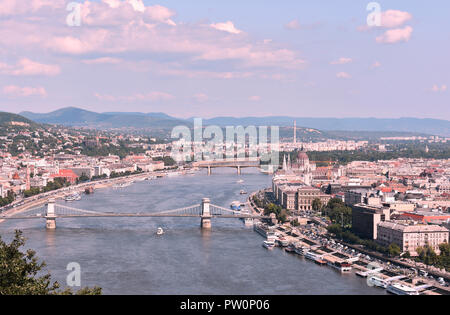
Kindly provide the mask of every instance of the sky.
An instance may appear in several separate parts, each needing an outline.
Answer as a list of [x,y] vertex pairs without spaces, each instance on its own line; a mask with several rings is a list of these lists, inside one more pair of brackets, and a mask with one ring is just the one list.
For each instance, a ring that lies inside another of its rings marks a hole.
[[355,0],[323,0],[319,1],[275,0],[162,0],[158,1],[128,0],[67,1],[63,0],[0,0],[0,111],[18,113],[22,111],[47,112],[64,107],[73,106],[98,112],[124,111],[131,112],[163,112],[176,117],[255,116],[278,115],[304,117],[374,117],[387,118],[408,117],[450,119],[450,2],[443,0],[428,2],[417,0],[392,0],[375,2]]

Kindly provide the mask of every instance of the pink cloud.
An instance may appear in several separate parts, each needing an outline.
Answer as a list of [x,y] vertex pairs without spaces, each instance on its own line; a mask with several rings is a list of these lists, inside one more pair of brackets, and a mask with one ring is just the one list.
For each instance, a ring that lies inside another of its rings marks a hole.
[[147,7],[144,14],[152,20],[164,23],[172,26],[176,26],[176,23],[171,19],[175,14],[175,12],[165,7],[159,5],[155,5],[153,6]]
[[[55,24],[56,17],[48,18],[37,15],[33,17],[42,19],[38,22],[27,19],[14,19],[0,20],[0,49],[12,47],[18,50],[36,53],[40,51],[71,55],[84,55],[88,54],[103,55],[132,53],[165,55],[174,54],[183,66],[168,70],[174,72],[197,72],[192,75],[203,75],[224,78],[247,77],[257,68],[266,69],[270,68],[288,70],[302,69],[306,62],[297,51],[281,47],[277,44],[268,41],[262,42],[251,38],[228,22],[213,24],[224,31],[219,32],[211,26],[200,23],[172,23],[175,12],[163,6],[147,6],[142,10],[141,1],[102,0],[101,2],[87,1],[82,2],[82,27],[61,27],[61,24]],[[223,61],[233,61],[232,68],[226,72],[203,71],[187,70],[192,63],[196,63],[200,60],[208,62]],[[85,57],[82,61],[89,64],[108,62],[100,59],[91,62]],[[229,36],[230,31],[243,34],[239,36]],[[67,13],[63,7],[59,13],[64,17]],[[244,71],[243,68],[253,68]]]
[[406,42],[410,40],[413,31],[413,27],[407,26],[403,28],[387,30],[384,34],[376,38],[376,42],[379,43],[384,43],[391,44],[401,42]]
[[121,62],[122,62],[122,60],[118,58],[108,57],[101,57],[99,58],[82,60],[83,63],[91,65],[92,64],[117,64]]
[[149,102],[166,101],[172,100],[176,97],[168,93],[156,91],[151,91],[153,92],[142,93],[138,93],[133,95],[127,96],[120,96],[104,95],[97,93],[94,94],[96,98],[102,101],[151,101]]
[[218,30],[234,34],[239,34],[243,31],[237,29],[231,21],[226,21],[228,22],[222,23],[211,24],[210,26],[215,29]]
[[308,24],[301,24],[298,19],[294,19],[285,25],[285,28],[289,30],[297,30],[301,29],[305,30],[307,29],[309,30],[316,29],[321,26],[322,23],[320,22],[316,22]]
[[63,8],[65,4],[65,0],[0,0],[0,16],[22,15],[28,13],[34,13],[44,8],[57,9]]
[[378,61],[377,61],[373,63],[371,67],[372,69],[381,67],[381,63]]
[[350,63],[352,62],[352,59],[350,58],[342,57],[337,60],[331,62],[330,64],[335,65],[340,65]]
[[402,11],[396,10],[388,10],[381,13],[381,26],[387,28],[394,28],[399,27],[403,25],[408,21],[412,19],[412,15],[410,13]]
[[48,76],[54,76],[60,74],[61,71],[59,66],[55,65],[50,65],[44,64],[37,62],[35,62],[27,58],[21,58],[16,65],[12,66],[5,64],[0,64],[0,73],[17,76],[35,76],[39,75]]
[[248,100],[255,102],[257,102],[261,100],[261,97],[259,96],[250,96]]
[[291,21],[285,25],[285,28],[292,30],[300,29],[301,26],[300,25],[299,21],[296,19]]
[[433,92],[445,92],[447,89],[447,85],[443,84],[440,86],[436,84],[431,88],[432,93]]
[[336,77],[340,79],[350,79],[351,77],[351,75],[346,72],[340,72],[336,74]]
[[194,95],[193,94],[193,98],[198,102],[205,102],[209,100],[209,99],[208,95],[207,95],[203,93],[198,93]]
[[44,97],[48,96],[46,90],[42,87],[21,87],[13,85],[8,85],[10,86],[4,86],[3,89],[3,93],[6,95],[16,97],[23,97],[36,96]]

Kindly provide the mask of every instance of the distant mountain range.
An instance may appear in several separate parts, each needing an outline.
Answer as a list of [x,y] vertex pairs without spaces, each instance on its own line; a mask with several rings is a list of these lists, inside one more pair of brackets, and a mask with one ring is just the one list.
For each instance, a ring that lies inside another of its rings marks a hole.
[[327,131],[345,131],[398,132],[404,132],[446,136],[450,136],[450,121],[434,119],[405,118],[391,119],[369,118],[310,118],[279,116],[271,117],[246,117],[242,118],[224,117],[219,117],[205,120],[204,123],[222,126],[231,125],[265,125],[292,126],[295,119],[297,126],[299,126]]
[[[354,131],[377,132],[399,134],[424,134],[446,136],[450,136],[450,121],[435,119],[404,118],[394,119],[364,118],[300,118],[284,116],[274,116],[270,117],[245,117],[241,118],[229,117],[219,117],[203,120],[203,125],[233,126],[238,125],[246,126],[251,125],[259,126],[264,125],[268,126],[275,125],[282,127],[292,127],[295,119],[298,127],[310,128],[325,131]],[[180,119],[161,113],[115,112],[98,113],[72,107],[67,107],[48,113],[23,112],[19,114],[38,123],[59,124],[69,126],[88,127],[105,129],[116,128],[169,130],[178,125],[185,125],[192,126],[193,119]]]
[[121,113],[110,112],[106,113],[98,113],[73,107],[64,108],[48,113],[21,112],[20,115],[39,123],[58,124],[67,126],[88,127],[103,129],[119,128],[142,129],[169,129],[181,124],[185,124],[185,121],[180,120],[171,117],[163,113]]

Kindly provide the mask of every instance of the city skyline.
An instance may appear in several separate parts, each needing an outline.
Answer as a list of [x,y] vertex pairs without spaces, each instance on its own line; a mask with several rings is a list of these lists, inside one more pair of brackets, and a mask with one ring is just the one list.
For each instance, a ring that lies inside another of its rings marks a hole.
[[278,3],[256,1],[216,3],[201,1],[190,4],[173,1],[108,0],[87,2],[81,1],[81,26],[68,26],[66,20],[72,12],[65,10],[70,1],[59,0],[53,1],[36,0],[25,2],[0,0],[0,50],[4,56],[0,62],[0,110],[17,113],[22,111],[47,112],[70,106],[98,112],[124,111],[131,112],[163,112],[176,117],[256,116],[329,117],[365,117],[388,118],[408,117],[450,119],[448,108],[450,76],[450,64],[446,55],[449,46],[443,40],[450,25],[445,14],[448,3],[441,1],[433,6],[403,1],[392,3],[378,0],[381,10],[381,26],[370,27],[367,23],[369,1],[349,1],[320,3],[293,1]]

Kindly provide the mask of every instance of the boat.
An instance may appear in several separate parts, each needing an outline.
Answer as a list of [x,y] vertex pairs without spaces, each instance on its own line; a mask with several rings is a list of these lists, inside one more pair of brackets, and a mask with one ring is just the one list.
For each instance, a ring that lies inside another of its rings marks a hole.
[[308,253],[308,249],[304,247],[299,247],[295,249],[295,253],[301,256],[305,256],[306,253]]
[[304,254],[305,258],[313,261],[317,261],[315,260],[321,257],[320,256],[313,252],[310,251]]
[[367,278],[368,275],[366,271],[361,271],[363,270],[359,271],[355,273],[356,275],[356,276],[364,278]]
[[241,202],[237,201],[233,201],[230,206],[231,209],[233,210],[240,211],[241,209]]
[[81,195],[78,193],[74,193],[65,197],[65,201],[69,201],[68,202],[81,200]]
[[290,245],[286,247],[285,246],[285,251],[289,253],[294,253],[295,251],[295,247],[291,245]]
[[338,270],[343,273],[346,272],[350,272],[352,269],[352,267],[350,263],[346,262],[340,262],[336,261],[334,262],[328,262],[327,264],[333,268]]
[[267,237],[268,229],[264,226],[261,224],[255,224],[253,228],[255,232],[256,232],[262,236],[266,238]]
[[286,247],[290,244],[289,243],[285,238],[282,237],[277,240],[278,244],[282,247]]
[[404,285],[400,283],[392,283],[387,286],[387,292],[396,295],[419,295],[419,292],[415,289],[411,287]]
[[317,257],[314,261],[315,263],[322,266],[327,264],[327,261],[320,257]]
[[275,243],[271,241],[264,241],[262,245],[264,247],[268,249],[273,249],[275,247]]
[[368,283],[369,283],[376,287],[387,289],[387,288],[389,285],[389,283],[383,279],[376,276],[372,276],[368,279]]
[[277,240],[277,234],[276,236],[275,232],[271,231],[267,231],[266,233],[266,237],[267,241],[275,243]]
[[123,182],[121,183],[117,183],[117,184],[112,187],[114,188],[122,188],[130,186],[133,182]]
[[244,183],[244,180],[241,179],[236,182],[238,183]]
[[164,234],[164,230],[160,227],[158,227],[156,234],[159,235],[163,235]]

